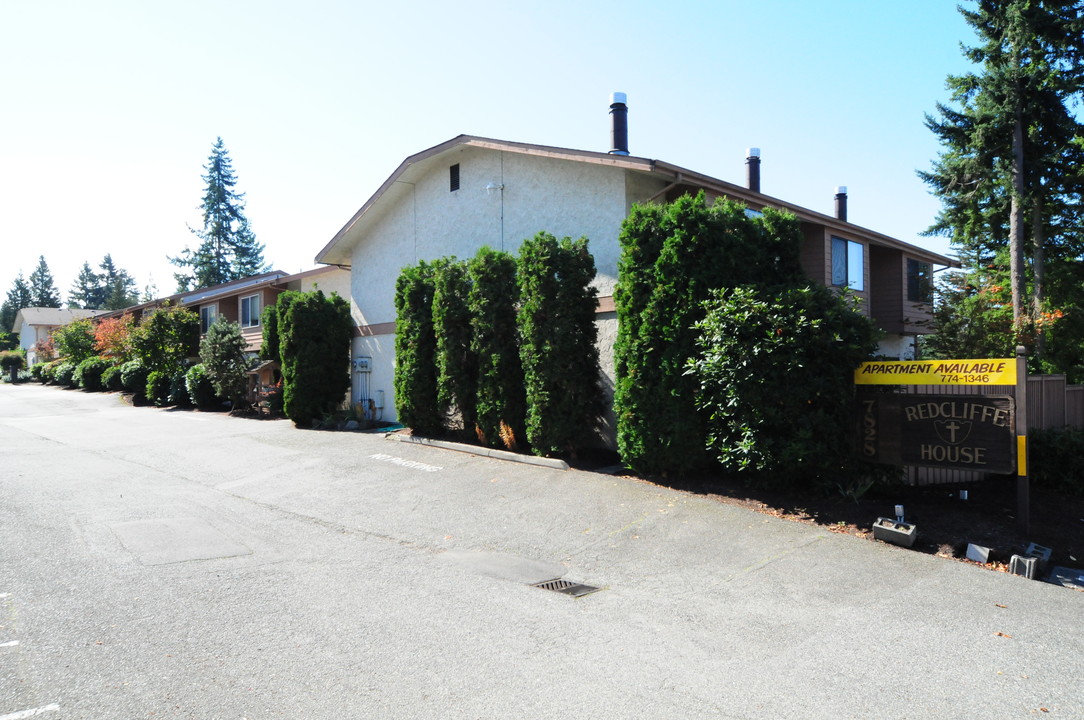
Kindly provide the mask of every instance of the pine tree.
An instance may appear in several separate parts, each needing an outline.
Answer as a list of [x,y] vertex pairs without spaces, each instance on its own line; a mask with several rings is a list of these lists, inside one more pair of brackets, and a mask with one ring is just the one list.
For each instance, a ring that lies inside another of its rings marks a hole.
[[31,301],[31,307],[59,308],[61,304],[61,299],[51,273],[45,260],[44,256],[39,256],[39,263],[29,278],[29,285]]
[[6,298],[0,310],[0,329],[8,332],[12,331],[16,316],[21,309],[32,306],[32,300],[30,288],[23,276],[21,271],[13,282],[12,286],[7,293]]
[[101,305],[101,276],[93,271],[88,262],[84,262],[79,274],[69,291],[69,308],[98,309]]
[[938,118],[927,116],[926,125],[941,140],[943,151],[930,172],[918,173],[941,199],[944,207],[929,233],[949,235],[956,246],[978,260],[975,270],[984,269],[1002,248],[1007,248],[1006,258],[1016,343],[1030,339],[1029,331],[1039,330],[1037,347],[1041,355],[1043,320],[1056,305],[1075,300],[1076,293],[1053,295],[1050,291],[1074,287],[1064,277],[1068,269],[1073,277],[1084,244],[1079,225],[1081,205],[1079,164],[1084,160],[1083,127],[1068,108],[1084,94],[1084,5],[1078,0],[1050,0],[1039,4],[1028,0],[980,0],[974,10],[959,10],[978,35],[980,45],[964,48],[964,55],[979,66],[979,71],[947,78],[956,108],[938,104]]
[[102,271],[100,287],[100,303],[98,307],[108,310],[116,310],[125,308],[140,302],[140,298],[135,280],[126,270],[116,267],[110,254],[106,254],[99,267]]
[[201,207],[203,211],[203,226],[200,230],[189,228],[201,241],[196,251],[186,248],[180,256],[169,258],[171,263],[188,271],[175,274],[179,291],[212,286],[260,272],[264,266],[263,254],[264,246],[257,242],[244,212],[244,194],[234,191],[237,182],[227,150],[219,136],[214,145],[202,178],[207,184]]

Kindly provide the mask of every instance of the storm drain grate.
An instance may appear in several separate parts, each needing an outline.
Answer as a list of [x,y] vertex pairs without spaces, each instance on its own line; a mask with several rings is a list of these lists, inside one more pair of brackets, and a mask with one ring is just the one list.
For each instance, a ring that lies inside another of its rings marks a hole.
[[530,586],[562,593],[574,597],[580,597],[600,590],[601,588],[582,584],[563,579],[555,579],[533,584]]

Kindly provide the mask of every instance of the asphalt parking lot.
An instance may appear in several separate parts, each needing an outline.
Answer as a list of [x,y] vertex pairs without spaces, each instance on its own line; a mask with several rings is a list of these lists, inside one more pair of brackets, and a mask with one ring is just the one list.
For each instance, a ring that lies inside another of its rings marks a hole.
[[[379,434],[298,431],[287,421],[244,420],[217,414],[128,407],[118,397],[26,385],[0,385],[0,529],[0,720],[23,718],[509,718],[575,717],[772,718],[1084,717],[1084,593],[780,520],[627,478],[522,465],[434,448],[391,442]],[[580,598],[534,587],[532,583],[559,578],[601,589]]]

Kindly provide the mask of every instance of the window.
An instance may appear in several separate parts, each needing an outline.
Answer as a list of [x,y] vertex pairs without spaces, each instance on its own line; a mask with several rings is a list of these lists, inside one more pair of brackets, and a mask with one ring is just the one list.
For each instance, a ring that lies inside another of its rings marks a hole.
[[932,302],[933,287],[932,282],[932,267],[930,263],[908,258],[907,263],[907,300],[913,302],[928,303]]
[[451,192],[457,191],[460,187],[460,165],[458,164],[451,165],[449,169],[450,189]]
[[200,308],[200,321],[201,333],[206,334],[215,320],[217,315],[217,305],[208,305]]
[[260,324],[260,295],[253,295],[247,297],[241,298],[240,302],[241,328],[255,327]]
[[832,276],[831,282],[833,286],[846,286],[855,291],[864,291],[864,246],[860,243],[833,237],[832,242],[831,260]]

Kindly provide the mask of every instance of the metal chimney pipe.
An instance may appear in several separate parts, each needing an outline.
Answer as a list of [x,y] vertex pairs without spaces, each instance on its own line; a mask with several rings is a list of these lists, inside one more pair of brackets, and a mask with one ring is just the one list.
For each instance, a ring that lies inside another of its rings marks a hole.
[[847,186],[838,186],[834,197],[835,201],[835,214],[836,218],[842,221],[847,221]]
[[627,111],[627,95],[622,92],[615,92],[611,94],[610,114],[612,118],[611,129],[611,147],[610,154],[623,155],[629,155],[628,144]]
[[747,177],[747,185],[749,189],[756,192],[760,192],[760,148],[748,148],[746,155]]

